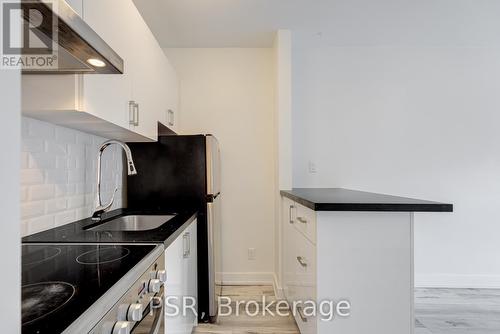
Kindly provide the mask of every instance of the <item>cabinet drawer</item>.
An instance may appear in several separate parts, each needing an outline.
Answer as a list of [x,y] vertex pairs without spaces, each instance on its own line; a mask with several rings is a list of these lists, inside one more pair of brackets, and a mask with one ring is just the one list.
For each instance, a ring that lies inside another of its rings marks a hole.
[[289,223],[285,228],[286,241],[286,247],[284,256],[285,266],[285,272],[284,272],[286,297],[291,306],[294,302],[298,304],[297,311],[293,313],[301,334],[312,334],[316,332],[316,317],[306,317],[303,311],[303,303],[310,300],[316,301],[316,246],[299,231]]
[[316,244],[316,215],[315,211],[308,208],[300,204],[296,203],[296,212],[294,221],[296,228],[300,231],[314,244]]

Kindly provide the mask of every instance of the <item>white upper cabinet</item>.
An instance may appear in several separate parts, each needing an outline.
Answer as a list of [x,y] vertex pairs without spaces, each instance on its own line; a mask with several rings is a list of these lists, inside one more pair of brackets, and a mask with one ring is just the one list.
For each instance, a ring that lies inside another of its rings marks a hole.
[[130,141],[146,141],[157,140],[157,123],[161,122],[173,130],[177,131],[178,105],[178,80],[175,71],[147,25],[131,0],[72,0],[68,2],[76,12],[80,14],[87,24],[124,59],[124,74],[52,75],[23,75],[23,111],[25,115],[69,127],[111,138]]
[[[130,61],[133,66],[132,70],[133,82],[132,90],[133,92],[133,99],[138,105],[139,119],[138,131],[145,134],[156,133],[158,121],[171,128],[174,126],[168,124],[168,109],[177,110],[176,101],[172,102],[171,96],[177,96],[177,76],[166,56],[141,16],[136,11],[137,15],[136,19],[138,23],[131,37],[135,44],[130,49]],[[149,82],[144,86],[143,82]]]
[[136,25],[138,12],[132,2],[127,0],[83,0],[84,19],[100,36],[106,42],[124,59],[124,74],[83,75],[83,110],[125,128],[129,128],[129,103],[132,99],[132,70],[135,65],[131,56],[131,50],[134,46],[132,35]]
[[[161,121],[164,125],[174,128],[177,122],[173,120],[173,125],[169,124],[168,110],[177,111],[178,87],[177,76],[160,46],[144,20],[131,0],[84,0],[84,19],[124,59],[125,67],[123,78],[116,79],[120,76],[109,75],[90,77],[85,78],[85,91],[91,101],[95,101],[99,109],[120,110],[126,109],[125,123],[131,130],[149,138],[157,139],[157,122]],[[111,92],[107,102],[112,105],[101,106],[98,98],[106,87],[118,87],[115,92]],[[117,122],[121,121],[124,113],[116,112],[114,116]],[[99,113],[94,105],[88,104],[88,111]]]

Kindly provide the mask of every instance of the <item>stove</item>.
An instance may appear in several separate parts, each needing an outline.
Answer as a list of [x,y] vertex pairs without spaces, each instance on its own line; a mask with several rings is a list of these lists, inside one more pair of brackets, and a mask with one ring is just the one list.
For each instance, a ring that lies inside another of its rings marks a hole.
[[[136,292],[138,284],[143,286],[147,283],[136,281],[145,277],[149,278],[150,271],[156,270],[158,265],[154,262],[162,252],[154,245],[80,245],[76,244],[28,245],[24,244],[22,248],[22,334],[53,334],[62,333],[79,321],[84,326],[94,326],[99,323],[112,306],[133,286]],[[98,318],[82,321],[84,316]],[[83,327],[74,332],[83,333]],[[111,294],[116,300],[109,300]],[[140,290],[137,298],[142,298]],[[91,327],[84,331],[89,332]]]

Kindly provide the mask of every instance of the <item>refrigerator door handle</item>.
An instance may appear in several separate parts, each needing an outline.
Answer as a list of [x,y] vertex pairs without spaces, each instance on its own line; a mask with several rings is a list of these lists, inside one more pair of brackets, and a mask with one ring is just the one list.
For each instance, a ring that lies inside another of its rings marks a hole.
[[217,314],[217,304],[215,286],[215,255],[214,232],[214,203],[207,203],[207,224],[208,264],[208,271],[209,275],[208,279],[209,283],[209,315],[213,316]]
[[218,142],[216,138],[211,135],[206,135],[206,163],[207,185],[207,194],[216,196],[220,191],[220,151]]

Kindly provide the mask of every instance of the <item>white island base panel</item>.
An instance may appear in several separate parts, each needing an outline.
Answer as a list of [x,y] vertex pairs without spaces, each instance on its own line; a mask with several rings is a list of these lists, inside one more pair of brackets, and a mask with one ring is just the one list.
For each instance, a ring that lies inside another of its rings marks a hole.
[[414,334],[414,306],[413,223],[413,213],[401,212],[316,212],[317,286],[317,300],[348,300],[351,305],[350,317],[336,317],[331,321],[325,322],[315,318],[318,334]]

